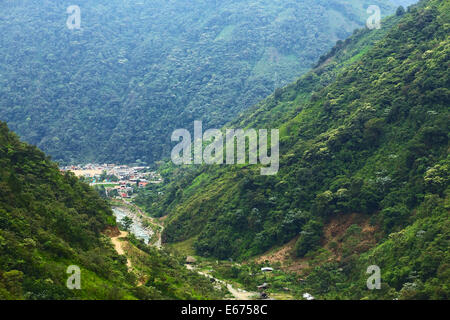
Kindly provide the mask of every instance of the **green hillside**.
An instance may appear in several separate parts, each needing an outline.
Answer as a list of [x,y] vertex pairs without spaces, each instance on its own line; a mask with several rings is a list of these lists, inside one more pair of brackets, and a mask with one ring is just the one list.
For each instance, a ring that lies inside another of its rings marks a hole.
[[[19,141],[15,134],[10,133],[5,123],[0,123],[0,299],[193,299],[221,298],[221,294],[212,288],[211,284],[203,277],[186,270],[181,261],[165,252],[149,248],[143,248],[138,241],[131,239],[135,251],[142,248],[139,257],[144,263],[142,270],[146,281],[138,287],[138,280],[134,272],[128,272],[125,256],[118,256],[105,232],[115,227],[115,221],[109,206],[95,191],[71,174],[62,174],[56,165],[35,147]],[[80,266],[81,272],[81,290],[69,290],[66,286],[66,281],[70,275],[65,272],[70,265]]]
[[[363,292],[367,265],[379,265],[383,273],[383,289],[369,294],[371,298],[449,298],[449,178],[450,162],[448,145],[450,92],[449,62],[450,44],[449,39],[450,1],[430,0],[386,20],[380,30],[358,30],[350,39],[338,43],[330,53],[322,57],[316,67],[293,84],[278,90],[271,96],[238,118],[226,127],[280,128],[280,172],[275,176],[261,176],[257,166],[232,166],[192,168],[175,168],[169,165],[161,169],[168,183],[165,187],[151,187],[137,201],[156,215],[169,215],[163,236],[166,242],[176,242],[196,237],[195,250],[200,255],[220,258],[247,259],[295,239],[294,253],[298,259],[321,261],[305,272],[307,288],[323,298],[367,298],[367,290]],[[365,226],[373,231],[373,237],[363,246],[359,246],[365,235],[360,226],[353,224],[344,228],[344,235],[334,243],[328,242],[327,232],[335,221],[348,220],[355,213],[365,221]]]
[[26,141],[38,146],[55,160],[66,163],[91,162],[151,163],[170,153],[170,133],[177,128],[189,128],[194,120],[202,120],[208,126],[219,127],[234,118],[238,113],[272,93],[275,88],[284,86],[306,72],[319,56],[329,50],[338,39],[344,39],[356,28],[361,27],[369,16],[366,10],[369,5],[379,5],[383,16],[393,13],[395,9],[388,0],[307,0],[271,1],[267,0],[187,1],[182,0],[170,1],[163,0],[141,1],[103,0],[93,1],[81,0],[76,3],[81,8],[81,30],[69,30],[66,26],[67,8],[75,3],[65,0],[61,1],[21,0],[23,1],[0,1],[0,119],[5,122]]

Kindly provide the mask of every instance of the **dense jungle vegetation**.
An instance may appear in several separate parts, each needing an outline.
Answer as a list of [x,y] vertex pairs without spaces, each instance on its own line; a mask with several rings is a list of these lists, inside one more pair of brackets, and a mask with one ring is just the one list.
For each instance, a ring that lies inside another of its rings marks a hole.
[[264,0],[190,1],[179,0],[127,1],[119,0],[77,1],[81,11],[81,30],[66,28],[67,10],[73,1],[30,0],[0,1],[0,118],[25,141],[34,144],[61,163],[96,162],[149,163],[168,155],[171,148],[170,135],[175,128],[191,128],[194,120],[202,120],[207,127],[220,127],[239,113],[300,76],[339,39],[345,39],[356,27],[361,27],[369,16],[366,10],[369,5],[379,5],[383,15],[391,14],[396,8],[387,0],[298,0],[275,1]]
[[[136,201],[156,216],[169,214],[163,237],[165,242],[177,242],[194,238],[194,247],[198,255],[223,259],[245,260],[296,239],[292,254],[302,261],[322,261],[307,270],[304,286],[322,298],[365,298],[448,299],[450,294],[449,219],[449,192],[450,166],[449,149],[450,61],[450,1],[428,0],[407,9],[399,8],[394,16],[384,20],[381,30],[358,30],[347,40],[338,42],[331,52],[323,56],[313,69],[294,83],[276,91],[273,95],[241,115],[225,127],[280,128],[280,172],[275,176],[261,176],[258,166],[213,166],[178,168],[168,164],[160,165],[168,184],[148,188]],[[325,231],[330,223],[355,213],[367,219],[368,227],[374,230],[373,241],[364,246],[358,245],[364,237],[361,227],[354,224],[347,228],[339,243],[326,243]],[[383,289],[369,292],[365,286],[368,265],[377,265],[382,269]]]
[[[0,122],[0,299],[198,299],[219,298],[223,295],[213,288],[209,281],[203,277],[186,269],[182,261],[166,252],[146,247],[135,239],[131,239],[135,253],[140,247],[139,258],[143,266],[141,271],[145,280],[141,286],[137,286],[138,279],[134,272],[128,272],[125,257],[117,254],[105,232],[115,227],[115,220],[108,204],[88,185],[80,182],[72,173],[62,174],[56,165],[35,147],[19,141],[16,135],[10,132],[5,123]],[[70,275],[65,272],[70,265],[80,266],[81,272],[81,290],[69,290],[66,286],[66,281]]]

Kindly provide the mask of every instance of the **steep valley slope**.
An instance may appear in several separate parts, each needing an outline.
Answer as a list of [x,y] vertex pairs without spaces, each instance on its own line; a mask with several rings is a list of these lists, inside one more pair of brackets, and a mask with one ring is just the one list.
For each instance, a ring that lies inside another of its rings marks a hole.
[[[298,258],[316,261],[315,265],[304,272],[305,286],[322,298],[449,298],[449,192],[450,164],[448,139],[449,127],[450,84],[449,65],[450,44],[449,39],[450,1],[428,0],[384,20],[381,30],[360,30],[347,40],[338,42],[329,54],[324,55],[314,69],[294,83],[281,89],[228,124],[226,128],[280,128],[280,172],[275,176],[261,176],[258,165],[181,167],[166,164],[160,169],[168,183],[164,186],[151,186],[136,201],[156,215],[167,215],[163,242],[172,243],[189,240],[198,255],[223,259],[246,260],[296,239],[290,254]],[[364,224],[352,223],[325,244],[327,229],[338,217],[358,214],[364,217]],[[379,266],[383,273],[383,290],[368,292],[365,286],[367,268],[370,264]],[[374,233],[364,246],[358,246],[366,237],[364,226],[368,224]]]

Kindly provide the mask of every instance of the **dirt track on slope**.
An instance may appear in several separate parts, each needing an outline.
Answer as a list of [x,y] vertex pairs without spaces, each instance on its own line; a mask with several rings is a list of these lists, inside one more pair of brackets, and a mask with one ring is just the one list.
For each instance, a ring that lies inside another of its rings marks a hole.
[[235,289],[232,285],[221,280],[217,279],[206,273],[201,271],[197,271],[192,265],[186,264],[186,268],[190,270],[195,271],[199,274],[208,278],[210,278],[214,279],[218,283],[226,285],[227,288],[229,292],[233,295],[235,301],[236,300],[255,300],[255,296],[259,294],[255,292],[248,292],[243,290],[237,289]]
[[[116,252],[120,255],[124,255],[125,253],[123,245],[123,241],[119,240],[122,238],[126,238],[128,236],[128,232],[122,231],[120,231],[120,235],[119,235],[115,237],[111,237],[111,240],[115,248]],[[127,258],[127,265],[129,269],[132,267],[131,261]]]

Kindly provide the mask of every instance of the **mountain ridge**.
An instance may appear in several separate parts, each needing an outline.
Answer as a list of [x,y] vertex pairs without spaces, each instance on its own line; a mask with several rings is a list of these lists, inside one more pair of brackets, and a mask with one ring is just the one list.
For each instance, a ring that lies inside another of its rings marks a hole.
[[208,1],[166,1],[130,2],[101,0],[94,3],[84,0],[77,3],[81,10],[81,30],[68,30],[66,25],[68,1],[49,1],[26,0],[19,2],[8,1],[0,3],[0,26],[4,35],[0,41],[0,117],[26,141],[38,146],[57,161],[67,164],[93,162],[150,163],[170,154],[170,131],[188,126],[195,118],[210,126],[221,126],[241,111],[273,92],[275,88],[288,83],[309,69],[310,65],[338,39],[345,37],[364,23],[369,15],[365,10],[368,5],[378,4],[383,15],[396,10],[387,0],[365,1],[292,1],[275,2],[265,0],[212,2]]

